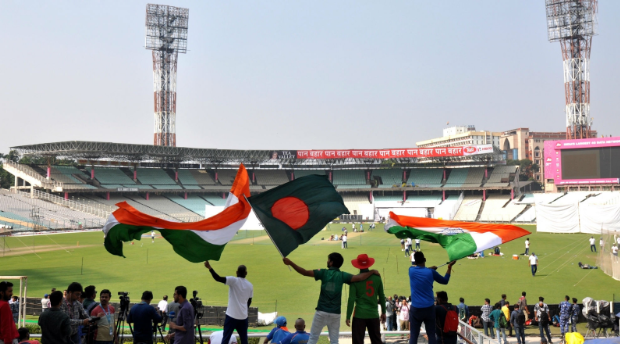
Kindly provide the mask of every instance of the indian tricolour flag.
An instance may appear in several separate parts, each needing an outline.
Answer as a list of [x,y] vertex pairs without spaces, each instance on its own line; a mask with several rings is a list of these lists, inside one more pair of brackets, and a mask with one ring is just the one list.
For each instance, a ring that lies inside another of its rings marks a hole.
[[175,252],[191,262],[202,262],[208,260],[219,260],[225,246],[243,225],[251,212],[251,207],[245,198],[250,196],[248,173],[242,164],[239,169],[229,194],[223,211],[209,218],[196,222],[173,222],[154,217],[140,212],[125,202],[117,203],[118,209],[111,214],[103,229],[105,236],[105,248],[112,254],[124,257],[123,252],[123,242],[128,242],[134,240],[140,240],[142,234],[156,229],[172,245]]
[[401,239],[406,238],[418,239],[439,244],[447,251],[450,261],[460,259],[480,251],[488,249],[530,234],[531,233],[517,226],[502,224],[488,224],[469,222],[441,220],[437,219],[403,216],[399,216],[390,211],[390,217],[385,227],[386,231]]

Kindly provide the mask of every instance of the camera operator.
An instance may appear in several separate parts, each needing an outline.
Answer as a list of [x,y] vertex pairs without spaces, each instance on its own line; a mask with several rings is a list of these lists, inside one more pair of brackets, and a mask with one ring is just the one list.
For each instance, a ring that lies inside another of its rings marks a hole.
[[153,344],[153,323],[159,323],[162,321],[162,317],[160,316],[156,307],[149,305],[153,298],[153,295],[151,291],[145,291],[142,295],[141,302],[131,307],[130,311],[127,317],[127,323],[134,323],[133,333],[134,343],[137,344],[141,343],[148,344]]
[[[79,300],[83,290],[82,285],[77,282],[73,282],[68,286],[66,299],[61,304],[61,311],[62,311],[69,316],[71,327],[71,334],[70,339],[72,344],[81,344],[81,339],[78,330],[80,325],[88,326],[89,322],[89,317]],[[101,313],[97,316],[102,316],[105,314]]]
[[187,289],[183,286],[179,286],[175,288],[174,297],[174,301],[180,304],[180,308],[175,321],[170,321],[169,327],[176,331],[167,337],[174,339],[174,344],[195,344],[194,325],[194,310],[192,305],[186,300],[187,294]]
[[111,292],[107,289],[105,289],[100,292],[100,304],[94,306],[90,316],[97,316],[98,314],[105,313],[97,322],[97,329],[94,335],[95,344],[110,344],[113,342],[114,334],[114,317],[115,309],[109,302],[111,298]]

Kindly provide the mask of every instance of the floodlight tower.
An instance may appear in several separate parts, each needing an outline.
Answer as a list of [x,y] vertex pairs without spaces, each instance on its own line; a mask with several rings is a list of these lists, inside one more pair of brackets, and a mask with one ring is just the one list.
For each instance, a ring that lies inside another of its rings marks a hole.
[[154,87],[154,114],[155,120],[154,145],[165,146],[176,146],[176,85],[178,53],[186,53],[187,49],[188,23],[189,9],[163,5],[147,4],[146,9],[146,31],[145,46],[147,50],[152,50]]
[[595,34],[596,26],[597,0],[545,0],[548,32],[548,38],[550,42],[560,41],[563,58],[566,110],[566,139],[573,139],[587,138],[591,137],[590,96],[590,77],[589,73],[592,38]]

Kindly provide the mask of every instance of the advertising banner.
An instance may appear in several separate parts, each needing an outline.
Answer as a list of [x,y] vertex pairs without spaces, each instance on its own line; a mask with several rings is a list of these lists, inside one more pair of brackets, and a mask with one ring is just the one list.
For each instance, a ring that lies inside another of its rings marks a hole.
[[493,153],[493,147],[489,145],[465,146],[461,147],[427,148],[386,149],[374,150],[297,150],[297,159],[344,159],[348,158],[367,159],[382,159],[405,158],[419,158],[442,157],[454,157]]

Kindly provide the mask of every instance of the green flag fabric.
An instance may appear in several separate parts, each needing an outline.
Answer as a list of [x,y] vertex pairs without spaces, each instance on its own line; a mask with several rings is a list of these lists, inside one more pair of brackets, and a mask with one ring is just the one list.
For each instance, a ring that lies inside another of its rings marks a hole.
[[294,180],[248,199],[256,215],[262,223],[281,253],[285,257],[302,244],[308,241],[331,221],[342,214],[350,214],[342,199],[326,176],[314,175],[309,175]]

